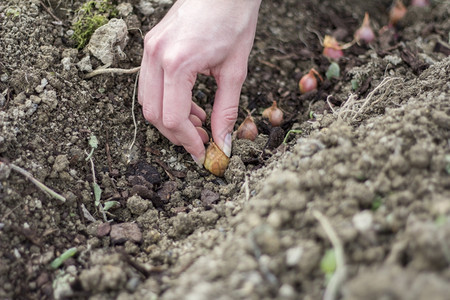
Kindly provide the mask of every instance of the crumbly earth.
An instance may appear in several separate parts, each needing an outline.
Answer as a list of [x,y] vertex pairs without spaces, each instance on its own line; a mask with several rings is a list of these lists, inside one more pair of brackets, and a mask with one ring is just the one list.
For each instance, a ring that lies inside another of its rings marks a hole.
[[[136,74],[106,74],[87,79],[85,73],[102,65],[93,55],[75,48],[70,25],[83,1],[31,0],[4,0],[0,6],[0,299],[321,299],[331,281],[320,264],[326,252],[336,246],[316,216],[320,211],[343,247],[345,275],[338,278],[337,299],[447,299],[450,292],[450,68],[449,52],[450,8],[449,1],[433,1],[428,8],[411,8],[396,28],[385,27],[390,1],[263,1],[254,48],[250,56],[248,77],[242,91],[238,125],[251,110],[261,133],[255,141],[234,140],[232,157],[224,178],[218,178],[196,165],[182,148],[171,144],[143,119],[139,106],[133,101]],[[163,17],[172,0],[132,0],[114,2],[128,29],[128,39],[112,40],[113,67],[128,68],[139,66],[143,48],[143,35]],[[345,56],[339,60],[340,78],[325,79],[316,91],[300,96],[298,79],[313,67],[324,77],[331,62],[322,55],[321,37],[331,34],[344,43],[351,42],[365,11],[369,11],[378,40],[369,46],[355,44],[344,51]],[[200,76],[193,90],[193,100],[211,113],[215,86],[212,78]],[[285,113],[285,124],[274,130],[260,114],[275,100]],[[49,196],[16,170],[15,165],[29,172],[34,178],[66,198],[65,202]],[[95,203],[93,181],[101,188],[100,205],[116,200],[116,205],[104,213]],[[53,260],[74,246],[77,252],[58,267],[50,266]],[[99,141],[89,161],[90,138],[94,136]],[[291,134],[281,143],[290,129],[302,130]]]

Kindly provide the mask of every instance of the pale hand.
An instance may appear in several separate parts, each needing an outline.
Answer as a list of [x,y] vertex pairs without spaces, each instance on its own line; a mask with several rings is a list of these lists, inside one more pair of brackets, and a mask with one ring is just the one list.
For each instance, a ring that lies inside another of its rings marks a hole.
[[231,134],[236,120],[241,89],[247,73],[248,57],[253,44],[259,7],[261,0],[178,0],[166,15],[145,37],[144,50],[139,81],[139,102],[143,107],[143,116],[174,144],[183,146],[193,157],[197,163],[203,163],[205,154],[204,144],[208,141],[208,133],[201,127],[206,117],[205,111],[192,101],[192,90],[198,73],[210,75],[216,79],[217,87],[211,118],[211,127],[213,138],[217,145],[229,156],[231,152]]

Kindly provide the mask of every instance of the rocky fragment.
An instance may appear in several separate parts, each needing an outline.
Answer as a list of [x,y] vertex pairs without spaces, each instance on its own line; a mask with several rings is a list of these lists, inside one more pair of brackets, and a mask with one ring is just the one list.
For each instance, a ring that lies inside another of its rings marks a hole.
[[135,242],[140,243],[142,239],[142,233],[140,229],[136,223],[123,223],[119,224],[115,224],[111,226],[111,233],[110,231],[111,242],[114,244],[120,244],[124,243],[129,240]]
[[128,39],[126,22],[121,19],[112,19],[106,24],[98,28],[93,34],[86,48],[90,53],[101,61],[106,67],[112,65],[118,58],[121,59],[125,57],[123,50],[125,47]]

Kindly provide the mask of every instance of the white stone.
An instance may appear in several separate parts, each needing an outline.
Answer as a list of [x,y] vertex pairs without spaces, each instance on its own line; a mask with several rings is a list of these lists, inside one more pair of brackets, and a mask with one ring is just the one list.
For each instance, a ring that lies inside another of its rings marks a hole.
[[127,25],[123,19],[112,19],[106,24],[100,27],[95,31],[90,40],[86,48],[89,51],[105,65],[105,67],[109,66],[113,64],[117,56],[123,56],[123,50],[125,47],[128,40],[128,32]]
[[353,222],[354,227],[359,231],[363,232],[368,230],[372,227],[373,223],[373,217],[372,212],[368,210],[364,210],[364,211],[358,213],[354,215],[352,220]]

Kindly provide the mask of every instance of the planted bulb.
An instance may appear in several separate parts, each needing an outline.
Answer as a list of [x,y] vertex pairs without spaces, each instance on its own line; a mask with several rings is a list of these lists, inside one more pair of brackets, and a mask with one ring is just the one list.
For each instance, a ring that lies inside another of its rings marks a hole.
[[394,26],[406,15],[407,9],[401,0],[396,0],[395,4],[394,5],[391,9],[389,15],[389,24],[392,26]]
[[326,35],[324,38],[323,44],[324,48],[323,51],[323,55],[331,59],[336,60],[344,56],[342,49],[338,42],[334,37]]
[[283,114],[282,110],[278,108],[276,101],[273,101],[273,103],[271,107],[267,108],[263,111],[262,116],[268,119],[272,126],[276,127],[281,125],[283,121]]
[[365,16],[363,22],[361,26],[355,33],[355,39],[357,42],[362,41],[366,43],[370,43],[371,42],[375,39],[375,35],[370,25],[370,20],[369,15],[366,11]]
[[318,84],[316,76],[322,81],[324,81],[323,80],[319,73],[313,68],[309,71],[309,72],[300,79],[299,84],[299,88],[301,93],[303,94],[314,90],[317,89]]
[[258,134],[258,130],[253,118],[249,113],[248,115],[242,123],[238,128],[237,133],[237,138],[240,139],[247,139],[253,141],[255,140]]

